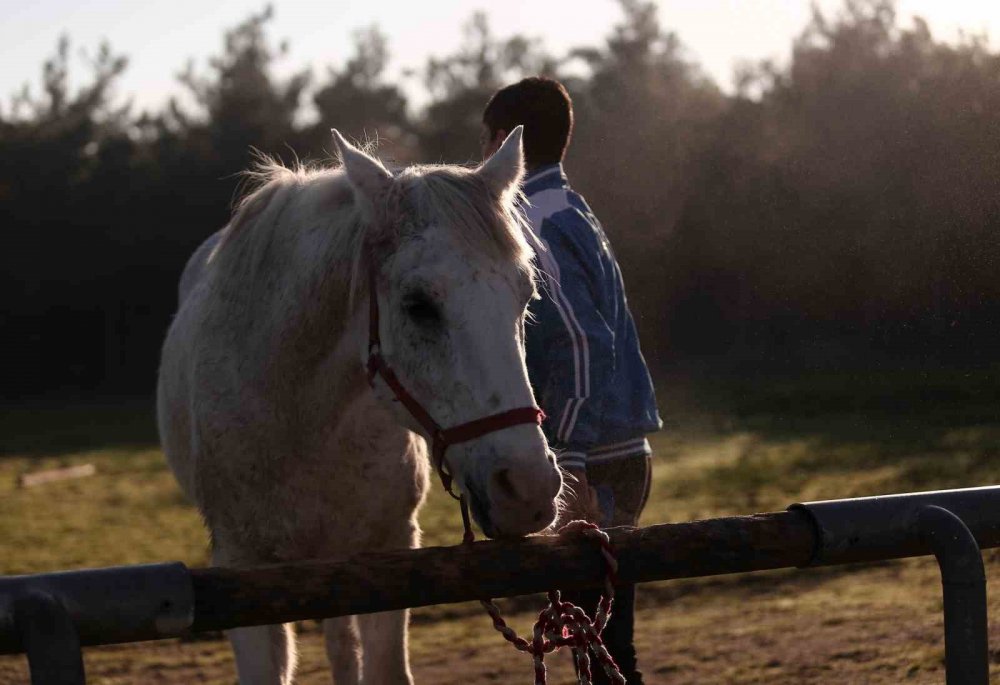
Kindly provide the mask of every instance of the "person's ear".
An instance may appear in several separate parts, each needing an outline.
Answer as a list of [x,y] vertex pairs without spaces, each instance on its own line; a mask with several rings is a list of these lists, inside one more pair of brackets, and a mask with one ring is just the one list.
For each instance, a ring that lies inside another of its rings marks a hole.
[[493,149],[499,150],[502,145],[506,140],[508,138],[509,132],[503,129],[498,129],[495,134],[493,139],[491,142]]

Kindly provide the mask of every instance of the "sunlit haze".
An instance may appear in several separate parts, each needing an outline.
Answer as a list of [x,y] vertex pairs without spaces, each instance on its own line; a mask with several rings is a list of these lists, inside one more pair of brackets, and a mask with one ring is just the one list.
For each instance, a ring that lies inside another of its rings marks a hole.
[[[199,65],[221,50],[222,33],[265,5],[260,0],[177,0],[167,3],[141,3],[122,0],[40,0],[30,3],[4,0],[0,37],[3,46],[4,68],[0,73],[0,103],[27,82],[37,89],[43,60],[52,53],[61,34],[70,36],[75,51],[94,48],[101,39],[108,39],[116,52],[129,57],[129,67],[121,81],[119,96],[133,96],[138,107],[156,108],[180,90],[175,76],[192,58]],[[461,43],[462,27],[476,10],[487,11],[493,31],[499,38],[519,34],[540,39],[552,54],[561,55],[574,46],[599,44],[622,15],[613,0],[507,0],[497,3],[426,0],[419,2],[331,0],[325,3],[281,1],[274,3],[275,17],[269,29],[271,38],[288,40],[290,49],[280,68],[289,72],[310,64],[320,78],[326,65],[341,63],[351,50],[350,34],[356,29],[376,24],[388,35],[392,59],[390,77],[401,77],[405,70],[423,66],[429,56],[449,54]],[[733,67],[744,60],[788,59],[792,40],[809,20],[810,3],[805,0],[658,0],[661,23],[679,36],[690,57],[725,90],[731,90]],[[927,19],[936,37],[955,41],[961,32],[990,35],[1000,24],[1000,3],[977,0],[903,0],[896,5],[904,26],[915,13]],[[403,78],[406,90],[419,102],[422,95],[418,78]],[[820,0],[819,5],[826,11],[836,11],[843,3],[839,0]],[[79,59],[74,64],[78,75],[84,71]]]

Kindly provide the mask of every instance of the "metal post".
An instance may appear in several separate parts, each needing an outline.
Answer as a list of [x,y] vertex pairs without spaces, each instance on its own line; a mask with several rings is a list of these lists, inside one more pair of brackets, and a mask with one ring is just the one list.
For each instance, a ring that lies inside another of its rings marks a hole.
[[20,632],[13,624],[14,606],[18,600],[34,594],[41,594],[56,598],[67,613],[81,645],[105,644],[166,638],[185,634],[193,619],[194,595],[189,571],[182,563],[168,563],[62,572],[21,576],[0,576],[0,654],[23,652]]
[[986,582],[980,549],[974,537],[961,519],[949,510],[935,505],[926,505],[919,510],[916,527],[932,549],[940,567],[943,589],[945,629],[946,685],[988,685],[988,648]]
[[914,524],[920,510],[927,505],[942,507],[958,516],[984,547],[1000,545],[1000,485],[974,488],[913,493],[793,504],[789,509],[805,511],[813,521],[819,540],[810,565],[831,565],[924,555],[928,553],[928,544]]
[[31,685],[85,685],[85,676],[80,643],[77,632],[68,612],[61,602],[48,594],[35,591],[16,599],[13,606],[14,620],[20,634],[24,650],[27,654],[31,676]]

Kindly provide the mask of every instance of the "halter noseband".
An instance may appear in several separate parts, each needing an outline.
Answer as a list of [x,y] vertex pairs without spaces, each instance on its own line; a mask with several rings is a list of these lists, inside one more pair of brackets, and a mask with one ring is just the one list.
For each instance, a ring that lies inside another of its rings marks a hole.
[[470,441],[490,433],[521,424],[540,424],[546,416],[542,410],[534,406],[521,407],[494,414],[445,429],[438,424],[416,398],[408,392],[381,354],[379,315],[376,286],[377,282],[375,269],[369,267],[369,341],[367,367],[368,384],[374,388],[375,375],[380,376],[393,393],[396,399],[400,401],[431,439],[431,450],[432,462],[446,491],[454,498],[459,500],[465,528],[464,541],[471,542],[473,538],[467,503],[464,496],[455,495],[452,489],[453,476],[445,458],[445,449],[454,444]]

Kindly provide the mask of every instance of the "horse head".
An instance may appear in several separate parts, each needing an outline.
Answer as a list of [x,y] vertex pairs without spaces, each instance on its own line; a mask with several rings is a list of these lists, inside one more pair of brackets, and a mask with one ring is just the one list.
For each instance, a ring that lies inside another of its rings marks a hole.
[[[476,170],[445,166],[411,167],[395,175],[334,132],[343,165],[365,223],[364,260],[369,277],[370,318],[374,323],[370,347],[362,350],[362,359],[371,366],[373,355],[398,379],[397,387],[384,376],[372,373],[372,387],[377,397],[399,423],[435,442],[434,425],[446,430],[488,417],[532,410],[535,406],[524,360],[524,323],[528,301],[536,296],[530,234],[515,205],[524,168],[519,126],[495,155]],[[519,536],[544,529],[554,521],[562,479],[537,421],[519,421],[447,446],[443,468],[466,499],[483,531],[490,536]],[[401,399],[400,386],[421,409],[415,410]],[[420,411],[433,420],[420,420]]]

